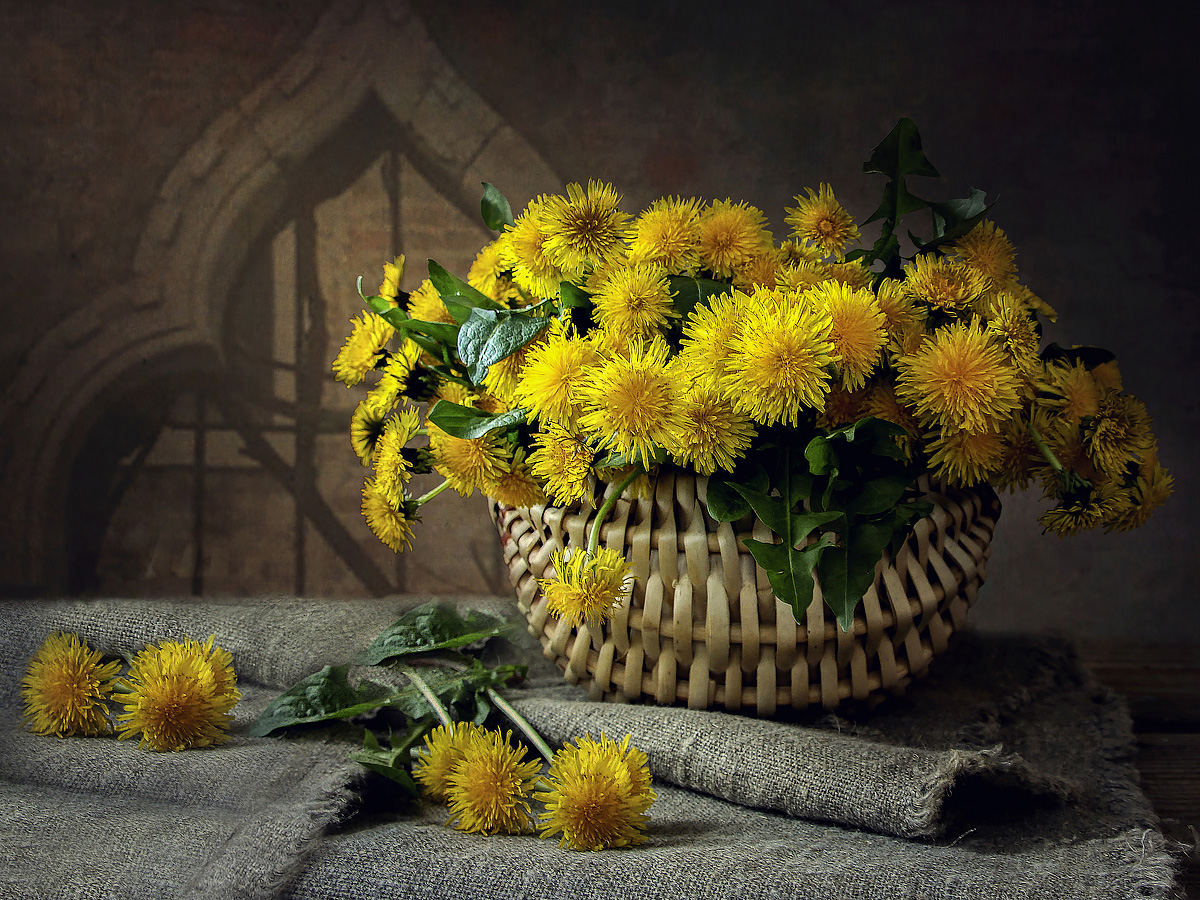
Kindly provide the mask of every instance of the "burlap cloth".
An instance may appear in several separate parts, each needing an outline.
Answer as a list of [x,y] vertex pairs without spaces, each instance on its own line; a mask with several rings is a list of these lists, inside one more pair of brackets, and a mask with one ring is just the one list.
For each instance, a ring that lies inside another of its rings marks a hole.
[[[0,898],[279,898],[352,900],[426,898],[816,898],[1134,898],[1171,896],[1175,865],[1132,768],[1132,730],[1122,701],[1090,680],[1064,644],[1047,639],[962,633],[907,696],[877,708],[765,721],[723,713],[592,703],[541,660],[531,637],[515,651],[532,663],[530,685],[509,694],[552,745],[586,732],[625,735],[648,753],[658,792],[645,845],[626,850],[581,854],[532,837],[465,835],[443,826],[446,810],[430,806],[404,813],[390,807],[383,782],[346,758],[357,745],[328,737],[249,738],[243,730],[274,695],[324,665],[348,662],[416,600],[383,601],[156,602],[107,600],[6,602],[0,608]],[[72,630],[106,653],[128,653],[161,638],[209,637],[232,652],[243,693],[232,741],[219,748],[165,754],[139,750],[134,740],[36,737],[21,729],[19,683],[31,654],[51,630]]]

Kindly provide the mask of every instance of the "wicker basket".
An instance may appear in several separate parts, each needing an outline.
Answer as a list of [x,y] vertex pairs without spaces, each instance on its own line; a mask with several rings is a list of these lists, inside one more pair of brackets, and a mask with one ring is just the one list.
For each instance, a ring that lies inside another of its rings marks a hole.
[[546,577],[551,553],[566,546],[584,547],[595,509],[545,506],[522,509],[491,506],[512,583],[530,629],[570,681],[588,685],[592,698],[623,702],[648,701],[774,715],[779,708],[833,707],[846,700],[871,701],[902,692],[963,625],[981,583],[1000,506],[995,494],[920,484],[935,511],[919,522],[893,561],[884,555],[849,634],[841,630],[817,589],[802,623],[797,624],[790,607],[773,597],[767,578],[740,541],[747,536],[772,541],[771,532],[752,515],[737,523],[718,523],[709,516],[704,500],[707,478],[666,470],[657,479],[654,499],[619,499],[600,536],[603,545],[623,552],[637,577],[630,598],[602,629],[577,628],[549,616],[537,579]]

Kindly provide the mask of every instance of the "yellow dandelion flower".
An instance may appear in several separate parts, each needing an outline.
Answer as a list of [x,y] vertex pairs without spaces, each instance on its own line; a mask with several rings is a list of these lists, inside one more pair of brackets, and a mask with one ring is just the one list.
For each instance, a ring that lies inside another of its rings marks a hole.
[[882,350],[887,341],[886,319],[874,294],[868,289],[853,289],[835,281],[815,286],[804,294],[805,301],[821,307],[828,315],[831,323],[829,337],[840,360],[838,367],[841,373],[843,386],[852,391],[862,388],[881,359]]
[[511,408],[519,405],[517,390],[521,371],[527,360],[530,350],[541,343],[540,337],[509,355],[490,365],[482,383],[485,388]]
[[202,644],[192,638],[185,638],[183,652],[193,654],[205,660],[212,671],[214,687],[216,693],[232,701],[231,706],[241,699],[241,693],[236,686],[237,679],[233,664],[232,654],[227,650],[215,645],[215,634]]
[[916,354],[898,359],[897,394],[920,414],[938,423],[943,431],[959,429],[975,432],[991,430],[1020,407],[1018,392],[1020,383],[1016,373],[1007,362],[1001,349],[992,341],[979,323],[969,325],[953,323],[939,329],[924,341]]
[[916,306],[911,295],[904,288],[904,282],[899,279],[884,278],[877,287],[876,298],[886,321],[886,327],[892,350],[901,354],[913,354],[918,350],[925,335],[926,313]]
[[384,494],[394,507],[402,503],[404,486],[410,479],[412,474],[410,460],[405,454],[406,446],[420,428],[420,414],[416,407],[408,406],[398,410],[385,421],[382,432],[375,449],[375,481],[377,489]]
[[867,393],[865,389],[848,390],[839,385],[834,385],[826,396],[824,410],[817,416],[816,423],[819,427],[831,430],[857,421],[864,416],[865,404]]
[[1011,493],[1025,490],[1033,479],[1038,469],[1045,461],[1037,447],[1026,423],[1018,418],[1004,423],[1000,430],[1003,439],[1000,460],[990,480],[996,487],[1007,490]]
[[413,778],[422,785],[426,796],[435,801],[446,801],[448,794],[450,773],[463,758],[466,747],[483,736],[484,730],[476,723],[459,721],[449,725],[440,725],[425,736],[422,749],[417,755],[412,768]]
[[500,732],[484,730],[464,745],[462,757],[451,769],[446,779],[446,796],[450,809],[449,824],[464,832],[489,835],[502,834],[524,834],[532,831],[532,812],[529,799],[537,780],[541,765],[539,760],[522,761],[527,751],[524,747],[514,747],[510,742],[511,732],[501,736]]
[[1024,285],[1011,282],[1003,286],[1007,289],[1016,293],[1027,307],[1050,322],[1057,322],[1057,313],[1050,305]]
[[225,652],[213,647],[211,639],[206,646],[193,641],[166,641],[149,645],[133,659],[128,677],[118,682],[119,700],[125,711],[117,716],[120,730],[118,737],[123,740],[141,734],[139,746],[159,751],[177,751],[193,747],[215,746],[228,741],[227,730],[233,718],[229,713],[241,695],[231,684],[233,671],[227,669]]
[[562,427],[551,422],[545,424],[534,436],[535,447],[528,460],[531,471],[545,483],[545,489],[558,505],[565,506],[585,498],[595,453],[584,441]]
[[805,408],[821,411],[830,381],[828,367],[839,360],[830,335],[831,321],[827,312],[802,302],[784,302],[784,294],[759,289],[744,303],[738,330],[729,340],[729,353],[720,385],[736,406],[757,422],[768,425],[779,422],[794,426]]
[[623,556],[614,549],[603,547],[590,554],[574,548],[567,557],[567,551],[555,551],[551,557],[551,567],[556,574],[556,578],[539,580],[539,585],[547,601],[547,612],[558,619],[568,621],[574,626],[586,622],[589,627],[598,627],[610,617],[623,600],[631,582],[631,568]]
[[793,229],[792,234],[806,245],[815,247],[825,256],[833,255],[839,260],[844,259],[846,246],[852,241],[859,239],[860,235],[850,215],[836,199],[829,184],[821,183],[817,192],[810,188],[805,188],[807,196],[796,195],[797,207],[784,209],[787,213],[785,220]]
[[1095,486],[1089,491],[1083,491],[1077,496],[1065,499],[1057,506],[1040,514],[1037,521],[1043,526],[1043,533],[1054,533],[1061,537],[1067,537],[1096,527],[1107,522],[1120,521],[1128,506],[1129,499],[1121,496],[1112,483],[1103,483]]
[[372,311],[364,310],[359,317],[351,317],[352,331],[332,363],[332,370],[336,379],[351,387],[361,383],[367,372],[371,370],[381,358],[387,343],[395,333],[395,329],[381,317]]
[[430,279],[426,278],[420,284],[410,295],[407,313],[410,318],[421,321],[449,324],[455,324],[455,320],[446,307],[439,292]]
[[732,471],[740,458],[744,455],[755,435],[754,425],[748,415],[735,409],[733,404],[711,381],[696,381],[684,396],[681,405],[683,425],[665,449],[682,465],[694,468],[699,474],[708,475],[717,470]]
[[420,381],[417,371],[417,367],[423,351],[415,342],[405,339],[397,350],[388,354],[379,382],[371,389],[370,394],[376,403],[384,405],[389,409],[395,406],[402,396],[409,396],[415,399],[428,399],[424,395],[426,388]]
[[613,270],[593,295],[593,318],[604,329],[622,338],[643,337],[648,338],[666,329],[672,320],[680,317],[674,305],[666,270],[655,262],[625,266]]
[[1003,350],[1010,364],[1032,388],[1035,373],[1042,367],[1038,355],[1040,336],[1036,322],[1019,298],[1008,292],[1000,292],[991,298],[986,312],[987,318],[986,330]]
[[1083,423],[1083,436],[1089,457],[1098,469],[1110,475],[1123,475],[1130,462],[1137,462],[1153,445],[1152,422],[1143,402],[1132,395],[1110,390],[1101,400],[1097,414]]
[[904,288],[911,296],[935,309],[953,316],[961,316],[969,312],[972,306],[991,286],[987,277],[963,264],[931,253],[918,255],[911,263],[904,264],[905,277]]
[[378,395],[369,394],[357,404],[351,418],[350,438],[352,446],[364,467],[370,465],[374,457],[377,444],[383,432],[390,409]]
[[[1099,480],[1101,474],[1089,457],[1081,428],[1053,415],[1051,411],[1035,406],[1032,417],[1035,425],[1048,448],[1066,470],[1091,482]],[[1042,458],[1035,462],[1035,469],[1039,477],[1043,494],[1047,498],[1062,499],[1063,480],[1058,471]]]
[[623,483],[632,474],[637,473],[633,479],[625,488],[621,496],[633,499],[649,499],[654,496],[654,490],[659,470],[657,466],[645,471],[638,467],[629,465],[613,467],[597,467],[596,474],[598,480],[610,485]]
[[874,279],[873,272],[858,260],[839,263],[831,263],[827,265],[827,280],[843,284],[851,288],[860,290],[870,288]]
[[731,278],[734,272],[772,244],[771,234],[765,229],[766,219],[760,210],[744,202],[734,203],[728,199],[724,201],[714,201],[701,214],[698,224],[698,252],[701,265],[721,278]]
[[577,183],[567,184],[565,197],[557,195],[546,198],[541,217],[541,229],[546,236],[544,248],[548,260],[563,272],[569,280],[581,275],[588,264],[597,264],[622,249],[625,229],[630,217],[619,209],[621,198],[611,184],[590,180],[586,190]]
[[949,248],[949,254],[969,267],[999,285],[1007,284],[1016,278],[1015,251],[1004,232],[989,220],[983,220],[962,237],[955,241]]
[[550,422],[572,428],[579,413],[579,403],[588,370],[600,362],[600,357],[591,341],[576,336],[571,328],[560,320],[556,320],[547,331],[545,340],[529,350],[520,372],[519,381],[514,392],[519,404],[525,407],[542,423]]
[[630,263],[656,262],[670,272],[680,274],[692,271],[698,263],[699,213],[701,203],[698,199],[664,198],[655,201],[633,221],[626,234]]
[[895,385],[890,381],[876,381],[867,387],[863,401],[863,415],[867,415],[899,425],[905,429],[906,433],[897,437],[897,443],[911,459],[913,445],[921,430],[919,421],[910,409],[902,403],[895,393]]
[[1003,438],[998,431],[971,432],[957,430],[938,434],[927,444],[930,454],[929,463],[937,477],[945,480],[952,485],[968,487],[984,482],[1001,466],[1003,459]]
[[411,549],[413,537],[412,522],[414,517],[410,514],[408,504],[402,500],[396,502],[386,494],[372,477],[365,481],[362,491],[361,511],[369,528],[381,542],[395,552],[402,552],[406,549]]
[[1126,531],[1138,528],[1145,524],[1153,512],[1165,502],[1174,491],[1173,479],[1166,469],[1156,463],[1149,472],[1139,475],[1130,492],[1129,504],[1123,511],[1106,522],[1106,531]]
[[394,261],[384,264],[384,279],[379,288],[378,294],[391,302],[392,307],[398,306],[397,299],[400,292],[400,283],[403,276],[405,261],[405,256],[402,254],[395,257]]
[[829,267],[820,261],[808,260],[800,260],[787,263],[777,269],[775,287],[792,292],[801,293],[812,287],[825,281],[829,280]]
[[816,264],[823,268],[824,266],[822,253],[819,249],[791,240],[781,241],[779,248],[788,264],[798,264],[805,263]]
[[545,803],[545,812],[539,822],[539,837],[546,838],[561,835],[559,846],[584,851],[635,846],[644,842],[649,819],[646,812],[657,797],[649,786],[650,774],[644,762],[633,762],[635,752],[644,760],[645,754],[630,746],[628,736],[619,744],[602,734],[598,742],[588,735],[567,744],[557,752],[535,798]]
[[685,370],[691,373],[693,378],[707,380],[717,383],[724,373],[726,361],[730,355],[729,342],[738,330],[740,303],[748,297],[741,290],[710,298],[707,304],[699,303],[691,311],[684,326],[680,352],[677,357]]
[[1095,366],[1089,371],[1097,384],[1103,392],[1122,390],[1122,380],[1117,361],[1113,359]]
[[1084,364],[1061,361],[1047,364],[1041,388],[1048,396],[1042,400],[1044,405],[1054,410],[1065,421],[1078,425],[1084,418],[1094,416],[1099,412],[1102,390]]
[[505,507],[526,508],[546,503],[548,499],[546,493],[539,484],[530,468],[523,448],[517,448],[514,452],[509,470],[496,479],[486,481],[482,487],[483,493]]
[[675,369],[666,367],[669,347],[661,337],[655,336],[652,340],[632,339],[628,354],[615,356],[592,368],[580,394],[583,410],[578,423],[584,431],[598,436],[600,446],[613,449],[625,455],[629,461],[649,466],[654,454],[654,447],[667,445],[684,424],[678,404],[682,391]]
[[474,405],[478,409],[491,415],[497,415],[507,412],[512,408],[508,402],[488,391],[482,389],[479,393]]
[[476,488],[482,488],[485,483],[497,481],[509,471],[512,455],[511,445],[501,436],[493,432],[488,433],[476,438],[458,438],[447,433],[432,423],[427,423],[430,450],[434,460],[434,468],[448,480],[452,489],[465,497],[471,495]]
[[483,246],[476,255],[468,271],[466,280],[469,285],[494,300],[506,305],[509,298],[508,291],[509,284],[504,274],[507,270],[502,257],[502,242],[496,239]]
[[763,247],[759,252],[737,267],[732,277],[734,285],[744,291],[752,291],[756,285],[768,288],[777,286],[780,272],[785,264],[784,254],[778,249],[768,245]]
[[48,635],[31,659],[21,683],[21,694],[23,702],[22,720],[34,734],[64,736],[107,734],[113,729],[107,715],[107,703],[121,665],[119,661],[102,663],[102,656],[72,633],[59,632]]
[[435,393],[435,401],[443,400],[457,405],[471,407],[476,405],[480,396],[478,392],[457,381],[452,381],[448,379],[440,379]]
[[526,209],[517,217],[512,228],[501,236],[500,249],[502,264],[511,271],[513,279],[517,286],[533,297],[540,298],[553,298],[559,296],[559,284],[563,279],[563,272],[551,260],[546,251],[547,235],[540,225],[546,197],[542,195],[530,202]]

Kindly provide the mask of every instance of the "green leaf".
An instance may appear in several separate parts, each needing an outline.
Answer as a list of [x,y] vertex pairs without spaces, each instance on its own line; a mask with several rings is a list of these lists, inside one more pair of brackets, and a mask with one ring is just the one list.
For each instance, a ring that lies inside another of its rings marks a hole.
[[898,221],[904,215],[929,207],[930,203],[911,194],[907,189],[906,184],[902,181],[889,181],[885,186],[883,196],[879,205],[876,210],[864,223],[865,224],[881,219],[886,219],[894,223]]
[[501,192],[490,183],[483,182],[484,191],[481,201],[481,216],[486,227],[494,231],[500,232],[506,227],[513,227],[514,221],[510,204]]
[[863,164],[863,172],[869,174],[883,174],[895,181],[909,174],[933,177],[938,177],[939,173],[924,155],[920,136],[914,121],[903,116],[881,143],[875,147],[869,160]]
[[752,512],[750,505],[742,495],[733,485],[727,473],[715,473],[709,477],[706,492],[706,503],[709,513],[716,521],[723,522],[737,521]]
[[1045,362],[1066,362],[1072,364],[1083,364],[1089,371],[1099,365],[1112,361],[1116,358],[1115,354],[1103,348],[1091,346],[1076,346],[1069,349],[1063,347],[1056,343],[1051,343],[1040,352],[1039,356]]
[[896,474],[872,479],[861,484],[853,497],[848,500],[843,500],[843,508],[848,518],[878,515],[894,508],[912,483],[912,479],[908,475]]
[[[418,335],[426,337],[439,348],[444,347],[455,347],[457,342],[459,326],[441,322],[430,322],[409,318],[397,308],[390,311],[392,313],[399,313],[399,316],[384,315],[384,317],[402,334],[421,344]],[[422,344],[426,350],[430,348]]]
[[347,679],[348,666],[328,666],[302,680],[270,703],[254,722],[248,732],[252,736],[265,736],[279,729],[304,724],[309,724],[352,716],[380,706],[385,690],[370,682],[365,682],[356,689],[350,686]]
[[669,275],[668,279],[675,308],[685,319],[698,303],[707,304],[711,298],[732,292],[733,287],[729,284],[709,279],[680,275]]
[[430,279],[450,314],[460,325],[468,319],[471,309],[478,307],[489,309],[504,309],[501,305],[448,271],[431,258],[428,262]]
[[804,451],[804,456],[808,463],[809,471],[814,475],[823,475],[836,474],[838,463],[837,453],[830,440],[830,436],[817,435],[810,440]]
[[396,782],[413,798],[419,798],[422,792],[409,773],[408,768],[411,748],[419,737],[428,731],[428,723],[421,723],[412,729],[404,741],[387,749],[382,747],[372,731],[366,730],[364,736],[364,746],[362,750],[350,753],[350,758],[370,770],[378,773]]
[[590,306],[592,302],[591,295],[572,282],[565,281],[560,283],[560,302],[563,309],[585,308]]
[[932,212],[935,232],[935,240],[918,246],[923,251],[954,240],[966,234],[979,223],[996,202],[986,203],[986,192],[972,187],[969,197],[940,203],[929,204]]
[[841,545],[830,549],[819,559],[818,570],[824,599],[834,613],[843,631],[850,632],[857,607],[874,580],[875,565],[888,545],[896,526],[895,517],[889,517],[882,522],[861,522],[851,526],[843,536]]
[[756,562],[766,573],[774,596],[791,607],[796,621],[800,622],[812,600],[814,591],[813,570],[829,545],[824,535],[822,540],[801,550],[782,543],[770,544],[752,539],[744,539],[743,543],[750,551]]
[[468,375],[475,384],[481,383],[490,366],[518,351],[548,326],[550,320],[543,316],[533,316],[517,311],[473,308],[459,329],[457,341],[458,357],[467,368]]
[[526,421],[526,409],[518,408],[501,414],[493,415],[477,409],[460,405],[441,399],[431,409],[428,417],[429,421],[447,433],[455,437],[467,439],[477,438],[497,429],[506,428]]
[[361,655],[358,662],[364,665],[378,665],[400,656],[437,650],[454,649],[510,633],[513,626],[503,619],[477,610],[470,610],[464,618],[450,604],[435,602],[424,604],[410,611],[382,632]]

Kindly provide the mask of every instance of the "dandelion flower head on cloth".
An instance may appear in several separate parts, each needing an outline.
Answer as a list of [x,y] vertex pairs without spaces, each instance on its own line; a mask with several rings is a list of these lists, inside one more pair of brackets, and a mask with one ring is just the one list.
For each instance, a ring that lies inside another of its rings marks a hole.
[[541,767],[540,760],[523,761],[527,749],[510,743],[511,732],[502,735],[497,731],[482,731],[464,742],[460,759],[452,765],[446,779],[446,796],[451,812],[449,823],[461,831],[484,834],[524,834],[532,831],[532,813],[529,799]]
[[188,638],[181,642],[168,640],[149,645],[134,658],[128,676],[118,683],[119,700],[125,711],[117,716],[121,740],[141,735],[139,746],[160,751],[176,751],[194,747],[210,747],[228,741],[229,712],[240,698],[229,652],[213,645],[211,637],[204,645]]
[[121,665],[119,661],[103,663],[101,653],[90,648],[75,634],[58,632],[49,635],[30,661],[27,672],[22,681],[23,719],[31,731],[37,734],[61,736],[106,734],[112,730],[106,703]]
[[645,753],[631,746],[628,734],[620,744],[602,734],[598,741],[587,735],[558,751],[535,799],[545,803],[545,813],[539,818],[539,835],[544,838],[560,835],[560,845],[586,851],[634,846],[643,842],[649,819],[647,811],[656,798]]

